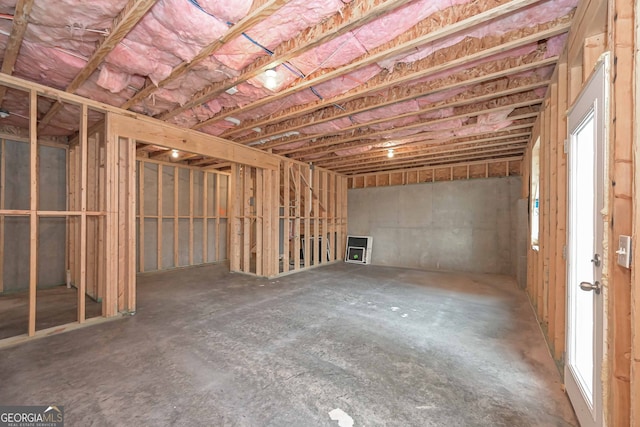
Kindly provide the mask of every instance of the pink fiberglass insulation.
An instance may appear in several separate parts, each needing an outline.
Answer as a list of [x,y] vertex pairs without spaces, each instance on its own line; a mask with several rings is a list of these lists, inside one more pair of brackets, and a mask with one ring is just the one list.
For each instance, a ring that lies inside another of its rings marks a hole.
[[380,62],[379,65],[384,68],[391,70],[397,62],[406,62],[410,63],[424,58],[439,50],[452,46],[460,42],[466,37],[481,38],[489,35],[494,36],[502,35],[510,31],[516,30],[525,27],[532,27],[539,24],[547,22],[551,19],[568,14],[576,7],[578,0],[549,0],[507,16],[491,21],[488,25],[477,27],[473,30],[467,33],[461,33],[429,44],[421,48],[416,52],[409,55],[401,55]]
[[291,150],[299,148],[304,146],[308,144],[308,141],[298,141],[292,143],[281,145],[277,147],[273,148],[277,151],[287,150]]
[[180,62],[177,58],[158,49],[129,39],[125,39],[114,48],[106,58],[105,62],[111,65],[114,69],[124,73],[147,76],[156,84],[167,77],[172,72],[172,67],[176,65]]
[[222,121],[214,124],[208,125],[200,129],[203,132],[216,136],[223,134],[226,131],[234,127],[232,123],[226,121]]
[[411,116],[387,121],[375,124],[370,124],[366,125],[367,128],[376,131],[382,131],[392,129],[399,127],[406,126],[417,122],[420,119],[416,116]]
[[[247,35],[266,48],[273,49],[282,42],[292,38],[305,29],[318,23],[340,10],[345,5],[339,0],[293,0],[272,15],[247,31]],[[240,71],[259,56],[267,54],[263,49],[244,37],[239,37],[227,44],[215,54],[216,58],[229,67]]]
[[514,109],[510,107],[510,109],[503,110],[485,114],[482,114],[477,117],[477,124],[482,125],[492,124],[496,124],[502,122],[507,121],[507,117],[512,113]]
[[335,154],[339,156],[346,156],[359,154],[367,152],[374,148],[371,144],[366,146],[358,146],[356,147],[339,150],[334,151]]
[[0,0],[0,13],[8,14],[13,15],[15,11],[15,7],[17,0]]
[[484,133],[493,132],[503,129],[511,125],[513,121],[504,121],[496,123],[480,125],[468,126],[460,129],[454,130],[454,136],[459,137],[477,135]]
[[[201,49],[216,40],[229,30],[225,22],[213,17],[196,7],[190,2],[186,0],[160,0],[142,20],[140,24],[151,23],[154,19],[165,29],[164,33],[174,34],[178,45],[185,46],[193,46],[194,53],[190,55],[186,52],[181,52],[178,46],[163,44],[160,47],[158,42],[153,43],[158,47],[170,51],[185,61],[192,59]],[[163,32],[155,31],[151,34],[155,37],[161,36]]]
[[245,17],[249,11],[254,0],[237,0],[231,1],[209,0],[198,0],[197,2],[205,12],[214,16],[222,22],[226,23],[228,22],[235,23]]
[[25,39],[34,43],[40,43],[45,46],[61,49],[71,52],[81,57],[89,58],[95,50],[95,47],[100,38],[100,34],[93,32],[88,32],[83,29],[71,29],[63,27],[48,27],[41,25],[28,25],[25,35]]
[[[339,77],[314,86],[314,90],[324,99],[335,97],[361,85],[377,74],[381,70],[374,64]],[[238,117],[250,119],[272,114],[274,111],[278,111],[320,100],[320,98],[309,89],[296,92],[295,93],[266,106],[254,109],[244,113],[240,113]]]
[[133,75],[117,72],[108,64],[104,64],[101,68],[97,82],[99,86],[113,93],[117,93],[125,89],[131,82]]
[[318,69],[327,69],[339,67],[363,55],[379,46],[392,40],[432,14],[455,5],[467,3],[471,0],[419,0],[411,3],[379,18],[353,31],[347,33],[329,42],[315,48],[291,61],[295,65],[307,75]]
[[345,127],[349,126],[353,123],[347,118],[339,118],[331,121],[310,126],[305,127],[299,130],[300,133],[307,134],[329,134],[340,130]]
[[[65,88],[85,65],[86,61],[54,48],[47,47],[24,40],[22,44],[20,54],[16,63],[15,72],[22,77],[37,82],[44,82],[49,86],[61,89]],[[37,68],[33,64],[38,64]]]
[[546,41],[547,49],[545,53],[545,58],[561,55],[563,49],[565,45],[568,38],[568,34],[562,34],[551,38]]
[[0,58],[4,53],[12,26],[12,22],[10,21],[0,19]]
[[62,28],[69,26],[78,28],[95,29],[106,29],[112,27],[112,21],[127,3],[127,0],[91,1],[79,2],[76,0],[56,0],[54,8],[51,1],[35,1],[30,14],[29,25],[42,25],[47,27]]
[[[173,67],[184,61],[190,61],[206,46],[218,39],[229,30],[225,22],[205,12],[186,0],[160,0],[118,46],[106,57],[106,62],[111,64],[110,76],[115,79],[115,72],[133,75],[148,76],[156,85],[170,74]],[[239,16],[246,12],[247,6],[245,0],[232,9],[219,5],[218,12],[225,11],[225,16]],[[185,103],[184,99],[190,95],[190,89],[186,89],[174,96],[178,103]],[[100,80],[106,89],[118,88],[105,76]],[[210,3],[208,8],[215,8]],[[164,93],[164,98],[171,97]],[[118,79],[125,80],[125,76]],[[201,81],[199,86],[204,86]]]
[[402,102],[356,114],[352,116],[353,120],[358,123],[364,123],[401,114],[416,112],[420,110],[418,103],[414,100],[411,100]]
[[[79,95],[96,100],[97,101],[116,106],[120,106],[128,99],[134,95],[136,92],[128,87],[120,92],[114,93],[109,92],[100,87],[97,83],[97,78],[95,74],[75,92]],[[134,82],[140,84],[141,79],[138,77],[132,80],[132,87]]]

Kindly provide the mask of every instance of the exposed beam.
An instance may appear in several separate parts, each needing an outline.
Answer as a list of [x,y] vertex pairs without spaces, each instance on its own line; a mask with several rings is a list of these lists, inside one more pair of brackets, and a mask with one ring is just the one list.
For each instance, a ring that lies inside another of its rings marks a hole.
[[[435,169],[481,165],[489,165],[497,163],[510,162],[519,162],[522,160],[522,156],[518,156],[514,157],[508,158],[491,159],[475,161],[469,161],[450,163],[440,166],[437,165],[433,166],[415,167],[409,168],[395,169],[391,171],[374,172],[362,173],[347,175],[349,179],[355,180],[359,178],[365,178],[382,174],[393,173],[403,173],[427,171],[427,170],[432,171]],[[362,188],[353,186],[350,188]]]
[[[412,84],[413,80],[440,73],[470,62],[480,61],[494,55],[512,50],[567,32],[570,27],[570,19],[557,25],[517,39],[487,47],[483,44],[484,48],[476,53],[468,53],[455,60],[445,62],[434,66],[430,64],[431,57],[426,58],[417,62],[411,67],[391,73],[380,73],[361,87],[333,97],[309,103],[304,106],[295,106],[254,120],[248,121],[239,126],[225,132],[221,136],[246,144],[265,138],[289,131],[344,117],[399,102],[417,98],[424,95],[422,88],[425,84]],[[263,128],[265,132],[240,138],[231,138],[232,136],[256,127]],[[385,96],[377,97],[364,103],[362,99],[370,92],[376,92],[388,89],[389,93]],[[341,105],[345,110],[333,108],[335,104]],[[446,87],[450,89],[461,86],[453,84]],[[438,92],[446,88],[437,88]],[[322,110],[320,115],[318,110]]]
[[[350,136],[346,137],[341,136],[318,141],[311,146],[297,148],[285,151],[278,154],[294,154],[294,158],[303,158],[307,156],[340,150],[349,149],[360,146],[371,145],[390,140],[383,138],[396,132],[415,129],[430,125],[448,122],[456,119],[476,117],[483,114],[487,114],[499,112],[509,109],[513,109],[531,105],[530,101],[526,101],[488,109],[480,109],[474,112],[469,112],[439,119],[414,123],[404,126],[394,128],[393,130],[387,129],[379,131],[365,131],[354,133]],[[537,117],[538,112],[536,112],[525,116],[507,117],[508,120],[516,120],[528,117]]]
[[408,2],[408,0],[367,0],[365,1],[354,1],[346,5],[337,13],[328,19],[304,31],[292,39],[281,44],[273,50],[273,55],[260,57],[244,69],[240,76],[211,85],[194,94],[191,101],[180,107],[159,116],[160,120],[166,120],[212,99],[226,90],[250,79],[273,67],[311,50],[377,18],[394,9]]
[[[517,132],[516,134],[521,133],[519,131],[526,130],[526,133],[531,133],[531,130],[534,125],[533,120],[528,122],[515,124],[500,130],[496,133],[513,132]],[[434,145],[435,144],[439,144],[441,146],[448,144],[452,141],[456,141],[461,139],[461,137],[454,137],[445,139],[435,140],[428,140],[423,134],[419,134],[414,136],[416,142],[432,141]],[[484,132],[480,132],[467,135],[465,136],[469,138],[483,136],[487,134]],[[330,157],[326,157],[325,159],[330,158],[337,158],[334,156]],[[315,159],[309,159],[307,160],[315,162]],[[470,142],[477,141],[475,140],[470,140]],[[410,145],[414,145],[413,141]],[[460,129],[466,129],[464,127]],[[495,138],[499,138],[498,136]],[[304,161],[298,160],[302,162]]]
[[[532,83],[521,87],[516,87],[497,92],[489,93],[475,97],[449,103],[439,103],[416,112],[411,112],[387,118],[360,123],[345,127],[334,133],[337,134],[358,129],[393,120],[419,114],[425,114],[446,108],[457,107],[461,106],[489,100],[522,92],[533,90],[548,84],[549,80],[545,80],[536,83]],[[289,138],[284,141],[275,141],[264,144],[260,148],[274,148],[282,145],[321,138],[325,138],[331,134],[324,133],[324,134],[309,134],[293,138]],[[485,76],[482,80],[490,80],[492,81],[505,75],[507,71],[502,71]],[[530,69],[524,65],[508,71],[515,74]],[[454,85],[447,86],[445,90],[450,90],[454,88],[467,85],[462,82]],[[543,60],[546,65],[548,60]],[[436,93],[439,91],[435,91],[431,93]],[[539,104],[539,101],[534,102]],[[537,68],[537,66],[530,68]]]
[[477,145],[470,145],[466,147],[462,147],[436,150],[426,150],[413,153],[398,153],[391,159],[381,156],[377,158],[350,164],[335,166],[328,166],[329,169],[335,171],[350,171],[365,167],[371,167],[381,164],[412,162],[442,158],[447,158],[451,156],[455,156],[473,154],[477,152],[493,152],[508,151],[514,149],[526,148],[527,140],[518,140],[516,141],[506,141],[498,143]]
[[[403,147],[397,148],[393,147],[394,151],[394,159],[406,158],[410,156],[417,157],[421,155],[462,150],[472,146],[478,147],[499,146],[519,143],[528,142],[528,138],[520,137],[511,137],[499,139],[487,138],[480,140],[470,140],[447,144],[436,145],[424,144],[417,148],[408,149]],[[365,157],[350,158],[334,157],[333,161],[314,162],[314,165],[323,167],[334,170],[343,167],[348,167],[377,161],[388,160],[387,153],[388,149],[379,149]],[[521,135],[528,135],[526,132]]]
[[413,162],[408,161],[406,162],[391,163],[374,167],[358,169],[340,173],[347,174],[352,174],[349,172],[354,172],[358,174],[362,174],[381,171],[393,171],[400,166],[404,168],[434,166],[446,166],[450,163],[457,163],[469,160],[474,161],[478,161],[483,159],[490,160],[501,158],[521,157],[526,149],[526,147],[509,151],[504,151],[496,153],[490,152],[470,154],[463,156],[454,156],[456,155],[447,156],[441,159],[435,159]]
[[[12,28],[8,39],[0,72],[11,75],[14,69],[28,23],[29,16],[31,11],[34,0],[18,0],[16,4]],[[7,90],[7,86],[0,86],[0,107],[2,104]]]
[[[414,34],[406,41],[400,36],[369,54],[364,55],[358,60],[353,61],[347,65],[327,72],[323,70],[279,92],[275,95],[260,99],[250,104],[226,109],[209,119],[197,124],[193,128],[198,129],[235,114],[240,110],[245,112],[265,105],[321,83],[380,61],[405,53],[412,51],[425,44],[439,40],[488,21],[498,17],[504,16],[539,2],[541,0],[514,0],[465,18],[453,24],[434,30],[426,19],[423,27],[420,23],[416,27],[423,31],[419,34]],[[196,99],[185,105],[189,108],[207,101],[212,98],[206,96],[198,98],[196,94]],[[164,119],[175,116],[174,111],[159,118]]]
[[241,20],[230,28],[228,32],[202,49],[196,56],[189,61],[184,61],[173,69],[170,75],[158,83],[158,86],[148,85],[121,106],[121,108],[128,109],[150,95],[156,90],[165,86],[179,77],[185,74],[192,69],[203,60],[207,58],[226,43],[240,36],[247,30],[262,20],[267,18],[286,4],[290,0],[255,0],[252,6],[252,10]]
[[121,137],[132,138],[141,142],[151,142],[155,145],[177,150],[207,156],[260,168],[278,170],[280,165],[281,157],[228,141],[218,137],[187,129],[144,116],[129,117],[116,114],[108,113],[114,134]]
[[[125,6],[114,20],[108,35],[102,40],[96,50],[88,60],[86,64],[67,87],[65,92],[74,93],[89,78],[106,57],[126,36],[153,6],[157,0],[129,0]],[[62,103],[58,100],[49,110],[40,121],[39,130],[48,125],[53,117],[59,112],[62,107]]]

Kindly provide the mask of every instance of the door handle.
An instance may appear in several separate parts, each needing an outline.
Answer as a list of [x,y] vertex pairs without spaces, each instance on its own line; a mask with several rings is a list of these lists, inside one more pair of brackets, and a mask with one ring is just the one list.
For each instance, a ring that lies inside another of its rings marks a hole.
[[591,261],[594,265],[595,267],[599,267],[601,263],[600,255],[596,253]]
[[600,294],[601,290],[601,286],[599,282],[600,281],[596,281],[593,284],[589,282],[581,282],[579,286],[584,291],[593,291],[597,294]]

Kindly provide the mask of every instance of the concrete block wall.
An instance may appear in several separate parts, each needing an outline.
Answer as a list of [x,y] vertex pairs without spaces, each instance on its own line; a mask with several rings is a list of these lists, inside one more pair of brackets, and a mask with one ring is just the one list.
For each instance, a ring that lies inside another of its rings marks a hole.
[[[5,292],[28,290],[29,278],[30,225],[28,216],[6,216],[4,230],[0,230],[4,235],[4,260],[2,273]],[[37,284],[39,288],[64,284],[66,280],[65,252],[66,244],[66,218],[40,217],[38,228],[39,243],[38,248],[38,279]],[[39,210],[64,211],[67,205],[67,152],[64,148],[40,145],[38,150],[39,160]],[[30,206],[30,173],[29,144],[25,142],[5,140],[5,152],[0,152],[0,156],[4,156],[5,174],[5,210],[28,210]]]
[[351,235],[373,235],[372,264],[429,269],[504,274],[515,276],[518,272],[517,229],[522,220],[517,209],[521,186],[521,177],[476,179],[348,190],[348,230]]

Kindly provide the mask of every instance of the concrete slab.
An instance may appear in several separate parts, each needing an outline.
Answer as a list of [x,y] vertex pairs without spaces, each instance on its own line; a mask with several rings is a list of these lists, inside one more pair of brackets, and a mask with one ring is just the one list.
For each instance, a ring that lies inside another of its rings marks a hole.
[[131,318],[51,337],[0,351],[0,401],[4,404],[64,404],[68,425],[204,425],[227,426],[338,426],[338,422],[362,426],[575,426],[576,422],[526,298],[513,279],[499,275],[458,274],[340,263],[272,280],[228,273],[225,264],[139,275],[139,311]]

